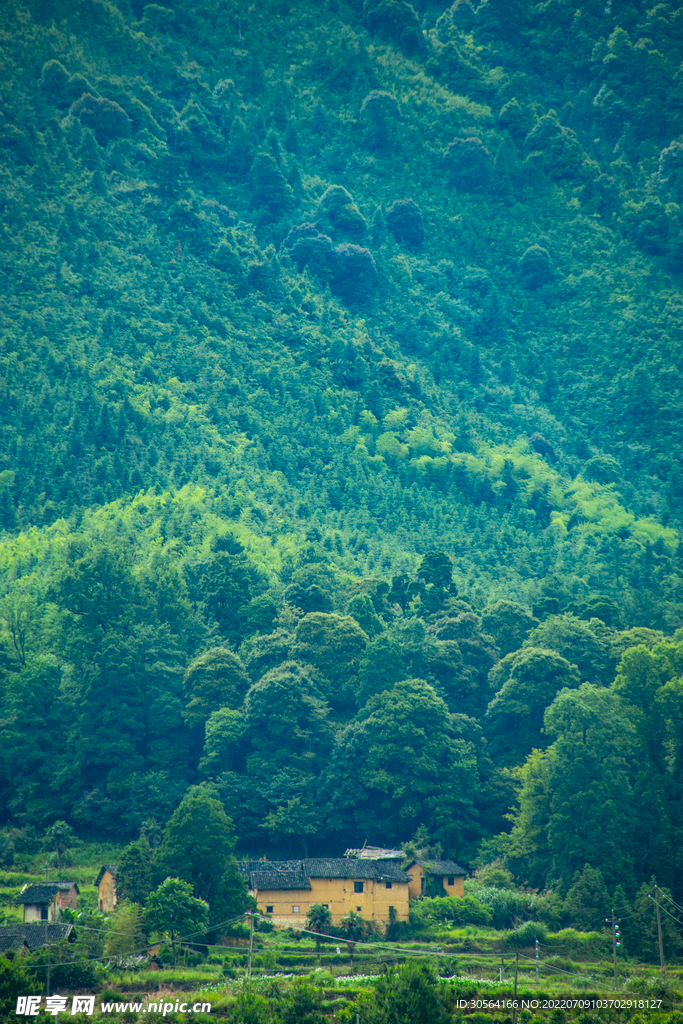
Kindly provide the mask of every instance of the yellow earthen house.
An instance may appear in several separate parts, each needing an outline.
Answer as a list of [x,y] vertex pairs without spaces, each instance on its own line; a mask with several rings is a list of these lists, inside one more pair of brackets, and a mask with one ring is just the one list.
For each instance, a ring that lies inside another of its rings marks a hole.
[[393,921],[409,921],[409,878],[396,861],[344,858],[311,858],[294,861],[270,862],[261,861],[243,862],[240,867],[257,902],[258,910],[272,919],[275,924],[304,928],[307,916],[313,904],[321,904],[329,909],[333,924],[337,925],[353,910],[366,921],[385,927]]
[[109,864],[102,867],[95,881],[95,885],[98,890],[98,907],[100,911],[110,912],[114,910],[117,902],[116,885],[116,864]]
[[409,862],[404,869],[410,878],[409,887],[409,895],[411,899],[426,895],[442,895],[464,897],[464,880],[467,872],[455,862],[451,860],[429,860],[417,859]]

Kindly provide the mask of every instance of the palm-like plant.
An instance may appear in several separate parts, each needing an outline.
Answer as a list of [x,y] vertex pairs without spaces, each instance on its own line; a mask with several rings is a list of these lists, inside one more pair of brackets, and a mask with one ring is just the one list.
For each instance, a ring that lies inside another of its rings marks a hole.
[[320,953],[321,938],[320,933],[327,934],[332,921],[331,914],[329,908],[321,904],[313,904],[310,908],[306,923],[308,928],[315,933],[316,951],[318,956]]
[[341,920],[341,928],[345,935],[352,963],[356,942],[361,940],[368,934],[368,923],[355,911],[351,911]]

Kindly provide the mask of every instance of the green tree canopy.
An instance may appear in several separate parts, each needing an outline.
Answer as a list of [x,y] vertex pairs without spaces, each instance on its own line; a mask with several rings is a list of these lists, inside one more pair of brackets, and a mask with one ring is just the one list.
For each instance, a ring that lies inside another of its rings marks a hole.
[[372,697],[342,735],[328,772],[332,818],[338,828],[360,831],[365,835],[401,840],[412,834],[419,823],[436,821],[438,808],[448,808],[449,820],[457,820],[460,836],[451,836],[453,853],[459,842],[462,849],[471,827],[478,782],[478,769],[470,723],[461,716],[452,716],[444,702],[430,685],[418,678],[398,681],[392,689]]
[[603,637],[604,626],[597,630],[593,628],[593,623],[587,623],[571,614],[549,616],[529,633],[524,643],[525,647],[543,648],[554,651],[579,669],[582,680],[609,684],[613,677],[614,663],[611,656],[608,635]]
[[258,755],[272,766],[293,766],[301,770],[309,770],[327,753],[332,739],[328,707],[321,697],[313,674],[309,667],[293,661],[287,661],[266,673],[249,691],[244,703],[244,710],[247,738]]
[[353,700],[354,677],[368,642],[367,635],[352,617],[316,612],[304,616],[296,627],[294,654],[297,660],[310,663],[317,669],[320,677],[327,683],[321,694],[336,708],[349,706]]
[[150,848],[147,844],[131,843],[124,849],[117,864],[116,881],[117,898],[128,900],[135,904],[144,904],[153,887],[152,880],[152,861]]
[[506,656],[491,671],[489,677],[491,685],[497,692],[487,710],[487,732],[491,742],[492,755],[515,761],[523,760],[533,747],[547,746],[548,739],[542,734],[544,712],[562,688],[577,688],[580,683],[579,671],[564,658],[551,651],[526,647]]
[[575,874],[586,863],[601,871],[608,886],[634,879],[634,840],[637,810],[634,789],[634,773],[640,754],[631,715],[615,692],[585,682],[579,689],[563,689],[545,713],[545,729],[554,741],[546,752],[535,751],[529,756],[521,774],[522,785],[512,833],[511,862],[532,884],[543,885],[547,878],[560,878],[567,887]]
[[499,600],[486,606],[482,613],[482,626],[484,631],[492,636],[494,640],[502,658],[520,648],[532,629],[538,625],[538,621],[528,609],[514,601],[504,600]]
[[225,707],[230,708],[239,708],[249,685],[249,678],[238,656],[225,647],[216,647],[197,658],[188,666],[183,679],[183,688],[187,703],[183,716],[189,726],[203,724],[213,712]]
[[209,907],[206,902],[193,896],[192,885],[178,878],[168,877],[149,897],[145,914],[146,921],[149,927],[156,931],[169,936],[173,947],[174,961],[176,954],[176,942],[181,938],[191,938],[196,941],[209,922]]
[[195,790],[187,795],[173,814],[164,829],[163,840],[157,852],[156,862],[160,870],[172,873],[190,883],[197,898],[209,904],[212,925],[241,913],[248,905],[245,883],[240,876],[233,856],[234,838],[232,824],[220,802],[201,790]]

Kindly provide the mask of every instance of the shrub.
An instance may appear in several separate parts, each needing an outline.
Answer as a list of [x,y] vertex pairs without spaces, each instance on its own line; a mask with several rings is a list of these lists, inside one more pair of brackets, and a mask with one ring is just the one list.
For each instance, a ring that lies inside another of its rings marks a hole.
[[385,220],[387,228],[393,235],[397,242],[410,246],[418,247],[423,243],[425,232],[423,220],[419,206],[411,199],[401,199],[394,202],[387,211]]
[[400,118],[400,108],[397,100],[389,93],[382,91],[373,91],[365,97],[360,110],[360,120],[363,125],[367,143],[372,148],[381,150],[390,148],[394,140],[396,125]]
[[490,176],[491,164],[490,154],[480,139],[475,137],[470,137],[463,139],[456,139],[447,147],[443,157],[450,179],[461,191],[468,192],[478,191],[485,187]]
[[118,139],[127,138],[131,136],[131,123],[130,119],[123,109],[115,102],[102,98],[96,98],[89,93],[86,93],[72,104],[70,112],[73,117],[78,117],[81,122],[91,128],[100,146],[106,146],[108,142]]
[[365,22],[370,32],[380,37],[397,44],[406,55],[417,55],[425,51],[427,47],[416,12],[411,5],[403,0],[365,0],[364,9]]
[[419,926],[428,926],[435,923],[470,924],[488,925],[492,922],[493,916],[492,911],[473,897],[449,897],[424,898],[416,902],[411,908],[411,921]]
[[367,229],[367,224],[347,190],[340,186],[330,186],[322,196],[319,205],[320,212],[329,222],[333,229],[343,234],[356,238],[362,237]]
[[334,274],[330,284],[331,290],[344,302],[351,305],[364,305],[371,301],[377,286],[377,272],[374,259],[369,250],[353,244],[344,243],[336,247],[334,251],[336,258]]
[[540,942],[545,942],[547,932],[545,927],[542,923],[528,921],[514,930],[506,934],[504,941],[506,945],[515,948],[519,948],[533,946],[536,940]]
[[513,927],[520,921],[536,916],[540,898],[534,893],[529,893],[494,887],[483,887],[476,892],[476,898],[478,902],[485,905],[491,910],[494,927],[500,929]]
[[528,248],[519,260],[520,279],[523,287],[533,291],[551,281],[555,275],[555,268],[547,249],[535,244]]

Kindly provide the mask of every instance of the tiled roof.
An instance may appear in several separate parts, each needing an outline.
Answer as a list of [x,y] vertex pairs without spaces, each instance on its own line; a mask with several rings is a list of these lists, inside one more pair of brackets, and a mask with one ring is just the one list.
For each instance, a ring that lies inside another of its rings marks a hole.
[[42,904],[49,904],[55,897],[59,890],[59,885],[52,883],[50,884],[30,884],[20,893],[16,900],[17,904],[29,904],[33,905]]
[[68,891],[74,887],[78,893],[78,888],[75,882],[64,881],[66,882],[60,882],[36,884],[30,884],[20,893],[16,900],[17,904],[27,904],[34,905],[49,904],[54,898],[59,891]]
[[31,923],[0,927],[0,954],[10,950],[19,951],[25,944],[30,951],[37,949],[48,943],[53,943],[70,938],[74,926],[70,924],[37,923]]
[[377,861],[375,864],[375,869],[377,873],[375,877],[381,880],[389,880],[408,883],[409,879],[407,874],[396,861]]
[[307,859],[302,862],[303,869],[310,878],[342,878],[372,880],[385,879],[408,882],[408,877],[398,864],[389,860],[374,861],[362,859],[357,859],[345,858],[317,858]]
[[465,869],[460,866],[453,860],[431,860],[417,859],[410,862],[419,864],[422,867],[426,874],[443,876],[450,875],[454,876],[456,875],[465,876],[467,873]]
[[[409,879],[405,872],[395,860],[375,860],[340,857],[341,858],[313,858],[285,861],[249,861],[241,862],[240,869],[252,889],[310,889],[309,878],[328,878],[391,881],[407,883]],[[305,884],[293,883],[294,878],[304,880]],[[263,883],[267,876],[268,884]],[[280,880],[282,884],[276,884]],[[259,881],[255,880],[258,875]]]
[[298,860],[268,861],[264,860],[248,861],[242,861],[238,862],[238,867],[242,875],[248,879],[252,872],[257,871],[277,872],[302,870],[302,862],[299,858]]
[[309,878],[301,871],[253,871],[250,875],[250,888],[260,891],[267,890],[311,890]]

